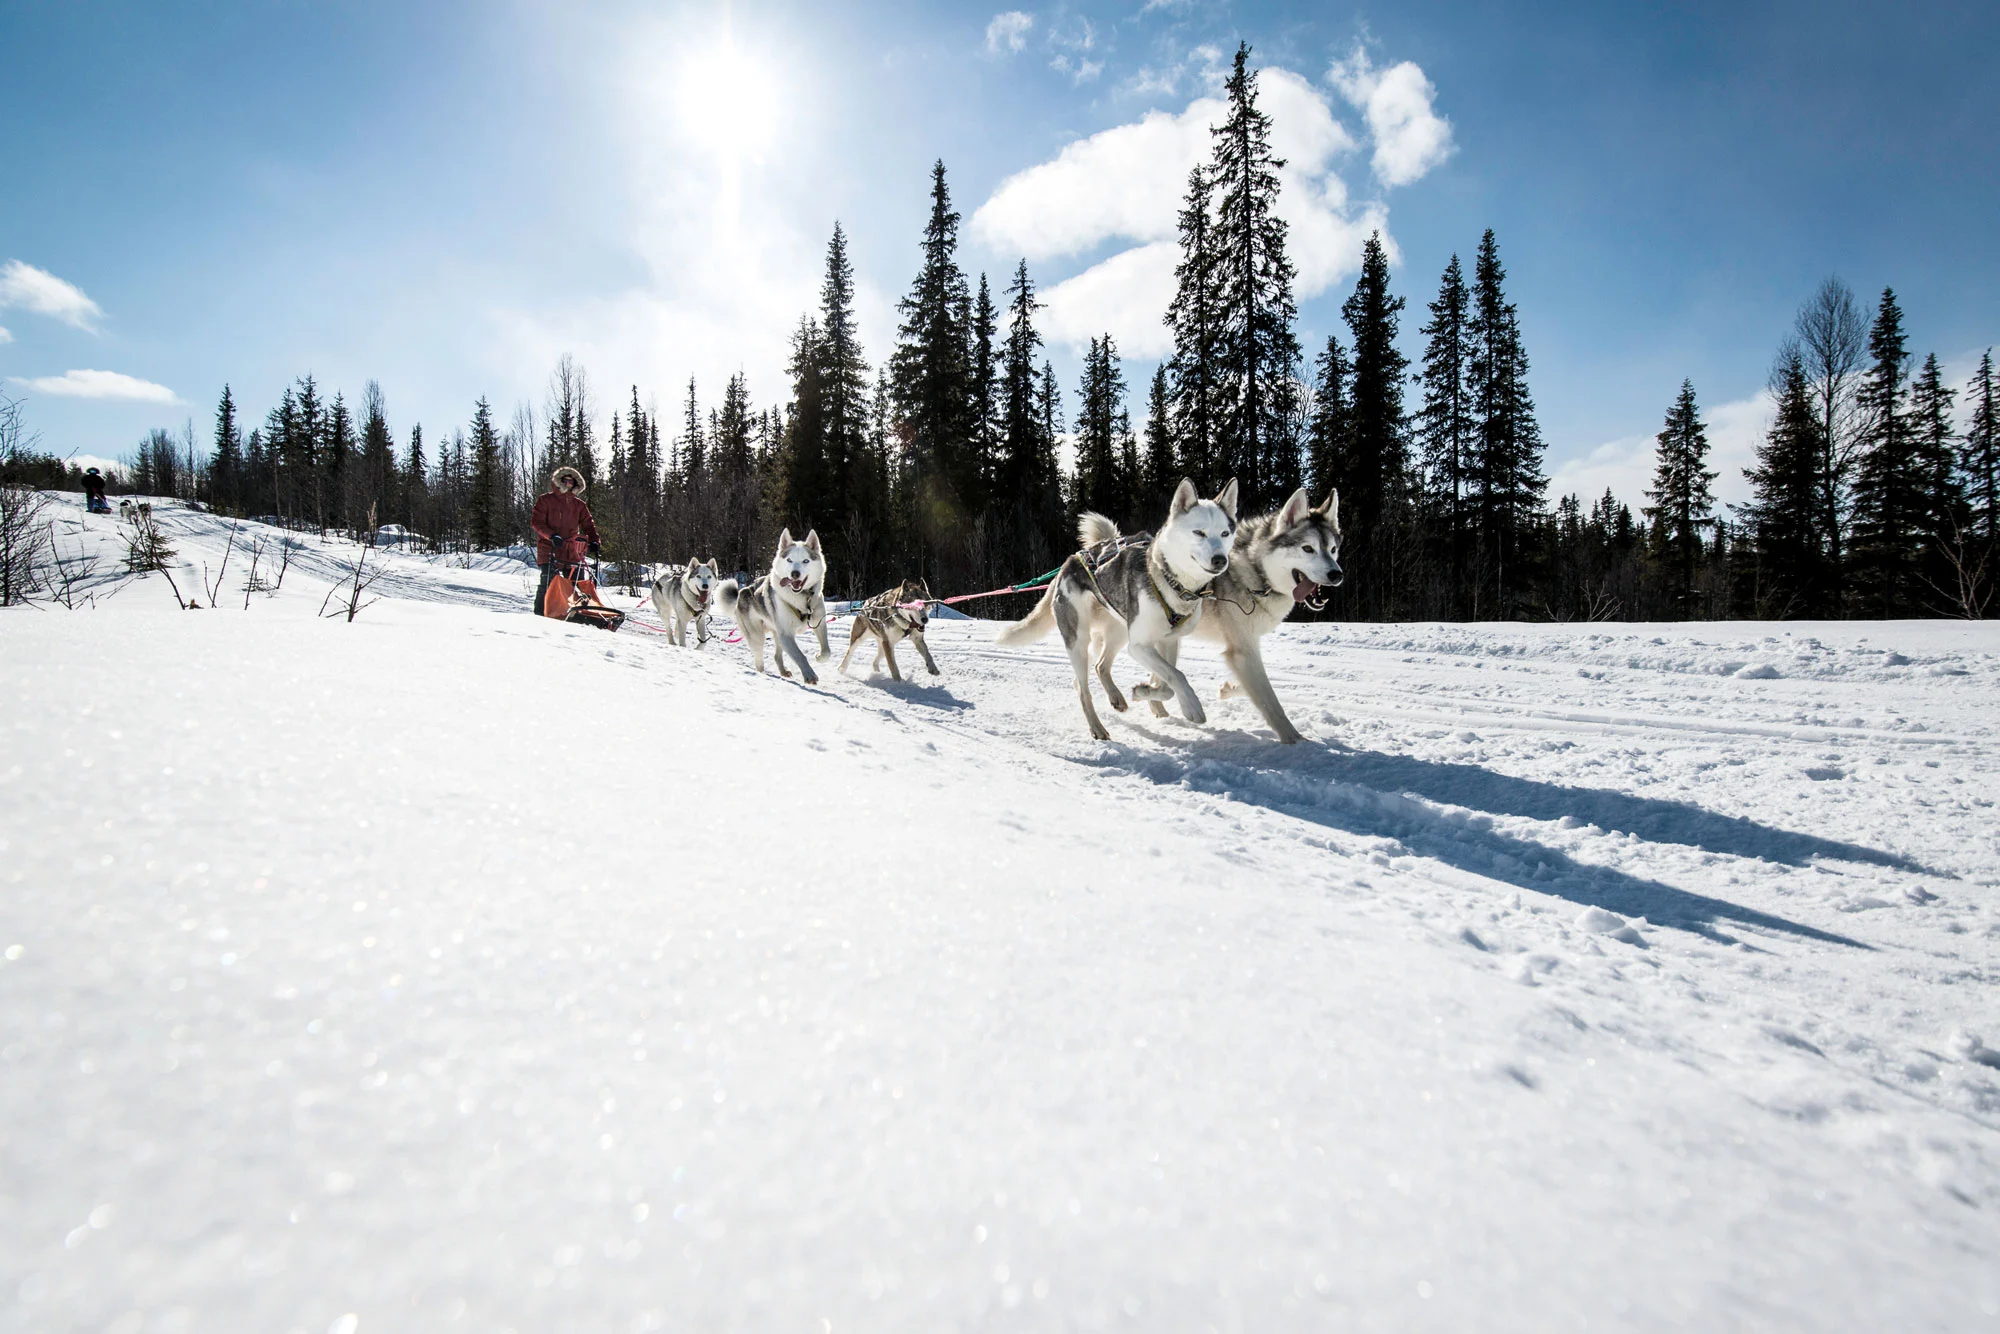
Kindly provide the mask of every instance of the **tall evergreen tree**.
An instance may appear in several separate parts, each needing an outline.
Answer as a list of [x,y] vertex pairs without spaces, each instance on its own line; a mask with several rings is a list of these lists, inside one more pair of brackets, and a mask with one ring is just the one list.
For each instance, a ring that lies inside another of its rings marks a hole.
[[1528,361],[1520,336],[1517,310],[1504,294],[1505,271],[1499,260],[1495,235],[1490,228],[1483,235],[1476,257],[1468,331],[1470,395],[1477,426],[1476,510],[1485,576],[1481,585],[1491,593],[1485,615],[1510,615],[1525,602],[1528,570],[1524,559],[1548,482],[1541,471],[1543,445],[1527,381]]
[[1821,469],[1825,453],[1805,364],[1794,346],[1782,354],[1772,385],[1777,402],[1777,415],[1758,450],[1756,466],[1745,470],[1754,497],[1743,509],[1755,548],[1758,614],[1781,617],[1819,617],[1831,611],[1833,587],[1820,521]]
[[240,428],[230,387],[226,383],[216,413],[213,457],[210,468],[211,499],[218,508],[229,513],[240,513],[245,500],[245,465]]
[[1956,434],[1953,419],[1957,393],[1944,383],[1936,354],[1927,356],[1911,385],[1909,404],[1920,503],[1918,525],[1918,577],[1925,590],[1919,605],[1932,612],[1956,605],[1954,559],[1963,560],[1975,552],[1964,540],[1968,517],[1959,483]]
[[1712,483],[1718,475],[1706,467],[1708,442],[1691,381],[1685,381],[1658,437],[1655,482],[1646,495],[1655,503],[1643,512],[1652,520],[1655,550],[1672,581],[1672,595],[1678,616],[1685,619],[1693,613],[1696,573],[1704,552],[1702,529],[1714,526]]
[[972,310],[969,359],[969,415],[982,510],[990,506],[998,466],[1001,413],[997,348],[999,312],[992,298],[986,274],[982,272]]
[[2000,557],[2000,395],[1997,391],[1991,348],[1984,352],[1978,369],[1968,387],[1968,421],[1961,448],[1961,485],[1969,506],[1972,531],[1995,557]]
[[820,323],[820,385],[823,419],[823,439],[830,494],[809,500],[829,518],[818,526],[840,584],[872,578],[872,572],[858,567],[849,559],[854,538],[883,519],[886,499],[871,482],[872,461],[869,456],[870,369],[860,346],[854,307],[854,277],[844,232],[837,222],[827,252],[826,276],[822,285]]
[[1112,336],[1108,332],[1101,338],[1091,338],[1085,358],[1081,383],[1076,436],[1075,507],[1123,518],[1130,505],[1131,478],[1121,457],[1120,421],[1125,411],[1125,383]]
[[1231,404],[1220,361],[1223,315],[1221,298],[1222,262],[1212,215],[1213,185],[1207,173],[1199,167],[1192,170],[1178,225],[1181,258],[1176,268],[1177,289],[1165,316],[1174,340],[1170,367],[1171,433],[1179,452],[1179,473],[1193,478],[1206,495],[1227,479],[1219,476],[1219,438]]
[[504,535],[500,526],[500,470],[499,441],[487,400],[482,396],[477,402],[471,429],[471,448],[469,492],[466,498],[466,514],[470,547],[476,551],[490,550],[500,545]]
[[1002,347],[1000,375],[1002,404],[1000,477],[999,496],[1016,507],[1024,516],[1032,511],[1037,478],[1041,430],[1037,401],[1036,361],[1043,342],[1032,317],[1039,306],[1024,258],[1006,294],[1010,297],[1008,331]]
[[1865,423],[1862,452],[1855,480],[1853,553],[1865,605],[1874,615],[1886,617],[1910,614],[1919,603],[1919,556],[1922,551],[1927,485],[1907,402],[1909,357],[1902,313],[1892,290],[1885,287],[1869,337],[1869,364],[1856,399]]
[[357,450],[357,443],[351,415],[344,402],[344,396],[338,391],[328,415],[322,453],[324,482],[321,526],[345,526],[354,521],[348,506],[351,475]]
[[405,464],[402,470],[403,500],[398,520],[413,529],[435,538],[428,528],[431,518],[428,507],[429,466],[424,447],[421,423],[412,426]]
[[1331,481],[1341,490],[1347,577],[1341,597],[1343,610],[1366,617],[1386,614],[1394,604],[1396,566],[1391,554],[1403,514],[1407,473],[1407,426],[1403,395],[1408,360],[1396,346],[1404,298],[1390,295],[1388,259],[1379,232],[1364,243],[1361,275],[1341,311],[1354,342],[1346,431],[1336,452]]
[[1416,441],[1421,451],[1424,507],[1448,588],[1453,591],[1452,612],[1461,613],[1455,597],[1470,584],[1471,529],[1468,500],[1474,462],[1479,456],[1477,427],[1469,385],[1471,360],[1470,299],[1457,254],[1453,255],[1442,277],[1437,298],[1429,304],[1430,319],[1420,330],[1427,338],[1421,375],[1424,398],[1416,419]]
[[1329,334],[1325,348],[1316,360],[1313,408],[1308,424],[1307,439],[1308,489],[1319,504],[1337,486],[1347,447],[1349,424],[1348,389],[1351,369],[1347,355],[1335,334]]
[[1282,498],[1275,491],[1287,481],[1296,486],[1298,466],[1295,426],[1300,349],[1295,334],[1294,268],[1286,252],[1287,225],[1278,214],[1278,170],[1286,164],[1270,148],[1271,119],[1257,107],[1257,73],[1248,67],[1249,46],[1241,42],[1224,89],[1229,113],[1222,124],[1214,127],[1211,177],[1217,197],[1215,296],[1219,315],[1215,353],[1219,375],[1231,390],[1217,436],[1218,472],[1239,478],[1242,503],[1252,512]]
[[900,301],[899,343],[888,364],[895,411],[908,433],[908,444],[927,540],[941,543],[985,503],[975,431],[977,405],[972,381],[973,331],[966,327],[969,285],[956,257],[960,216],[952,207],[941,159],[932,170],[931,206],[922,241],[922,263],[909,293]]
[[1167,367],[1164,362],[1156,367],[1148,392],[1144,455],[1141,466],[1141,481],[1134,498],[1131,520],[1140,527],[1150,528],[1158,523],[1178,482],[1177,459],[1171,416],[1171,398]]
[[356,522],[365,524],[371,507],[375,510],[379,521],[385,522],[395,487],[395,454],[394,441],[387,422],[384,396],[377,381],[369,380],[364,387],[364,415],[357,466],[357,503],[353,516]]

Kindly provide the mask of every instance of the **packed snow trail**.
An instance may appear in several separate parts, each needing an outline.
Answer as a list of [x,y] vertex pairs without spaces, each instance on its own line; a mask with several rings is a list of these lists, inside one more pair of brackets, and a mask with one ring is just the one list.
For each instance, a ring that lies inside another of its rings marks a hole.
[[[991,623],[932,625],[941,678],[754,678],[742,648],[571,628],[524,615],[532,571],[455,569],[390,555],[390,597],[350,624],[313,615],[353,548],[316,545],[277,597],[181,613],[157,577],[129,583],[91,609],[0,615],[0,1328],[48,1330],[1162,1329],[1993,1328],[2000,1301],[2000,1016],[1996,1009],[2000,638],[1988,626],[1287,626],[1268,642],[1278,689],[1309,742],[1279,747],[1242,700],[1217,707],[1211,726],[1111,714],[1112,743],[1087,738],[1059,652],[993,649]],[[217,562],[224,530],[206,515],[171,515],[184,560]],[[1220,671],[1197,650],[1189,674],[1211,700]]]

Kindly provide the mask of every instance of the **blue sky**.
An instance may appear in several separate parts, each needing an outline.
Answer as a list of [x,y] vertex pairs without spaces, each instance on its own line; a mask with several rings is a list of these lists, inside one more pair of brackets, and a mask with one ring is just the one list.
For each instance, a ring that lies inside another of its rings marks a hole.
[[[1294,165],[1286,187],[1302,264],[1301,339],[1312,348],[1334,327],[1367,228],[1387,227],[1410,348],[1443,264],[1493,226],[1520,306],[1552,468],[1561,484],[1639,497],[1651,435],[1684,376],[1710,411],[1727,496],[1757,432],[1768,359],[1797,305],[1826,274],[1840,274],[1869,302],[1891,283],[1909,315],[1913,345],[1961,369],[2000,334],[1995,6],[1723,5],[1221,5],[1182,0],[1063,6],[254,3],[116,5],[14,2],[0,7],[5,181],[0,211],[0,382],[56,452],[117,456],[151,425],[207,424],[225,379],[256,418],[304,371],[350,396],[379,379],[399,438],[419,419],[432,437],[466,421],[474,398],[539,403],[554,359],[568,351],[588,369],[605,419],[635,383],[671,415],[691,374],[709,398],[740,367],[759,403],[781,397],[786,333],[815,298],[824,243],[836,218],[852,237],[868,351],[880,363],[916,259],[930,161],[943,157],[968,230],[964,260],[1001,283],[1023,253],[1050,296],[1052,333],[1118,332],[1135,396],[1149,373],[1173,177],[1198,146],[1217,67],[1247,39]],[[1075,380],[1075,350],[1056,344],[1064,384]]]

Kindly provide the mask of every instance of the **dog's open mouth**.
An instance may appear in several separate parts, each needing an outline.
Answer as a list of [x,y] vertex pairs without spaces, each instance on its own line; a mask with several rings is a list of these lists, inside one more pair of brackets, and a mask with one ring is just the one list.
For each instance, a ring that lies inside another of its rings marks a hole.
[[1320,586],[1301,571],[1295,569],[1293,595],[1295,602],[1304,602],[1318,595]]
[[793,591],[803,591],[807,583],[803,576],[788,576],[780,580],[780,585]]

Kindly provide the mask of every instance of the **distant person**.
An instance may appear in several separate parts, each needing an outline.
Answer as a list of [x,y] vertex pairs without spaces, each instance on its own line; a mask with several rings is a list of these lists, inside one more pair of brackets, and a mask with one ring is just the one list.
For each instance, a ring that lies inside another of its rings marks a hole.
[[579,540],[587,542],[588,555],[595,556],[600,552],[599,536],[588,508],[582,498],[585,488],[584,478],[575,467],[564,466],[557,469],[551,478],[549,491],[539,497],[531,513],[531,528],[537,539],[537,557],[540,568],[540,582],[534,601],[534,613],[542,615],[544,597],[558,567],[574,563],[580,557],[573,544]]
[[88,512],[108,514],[111,512],[106,496],[106,481],[97,467],[88,467],[82,477],[82,485],[85,492]]

